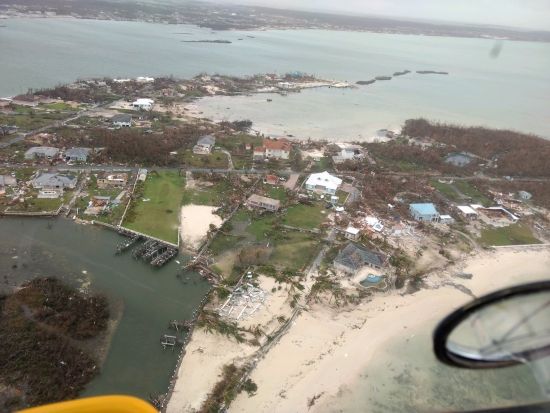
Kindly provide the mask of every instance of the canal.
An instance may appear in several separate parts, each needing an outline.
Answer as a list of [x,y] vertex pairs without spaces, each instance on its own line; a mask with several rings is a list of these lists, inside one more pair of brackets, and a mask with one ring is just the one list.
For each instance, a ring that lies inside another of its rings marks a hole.
[[[177,277],[179,266],[174,260],[159,270],[132,258],[130,251],[118,256],[114,255],[116,246],[123,238],[110,230],[90,225],[80,225],[66,219],[0,218],[0,290],[4,292],[34,277],[53,276],[77,287],[105,294],[109,299],[113,315],[117,320],[109,347],[104,350],[105,360],[100,373],[88,386],[83,395],[114,394],[130,394],[144,398],[166,392],[171,375],[176,365],[178,352],[162,349],[159,342],[161,335],[171,332],[168,328],[169,321],[175,319],[181,320],[190,318],[210,287],[199,275],[192,273]],[[175,259],[181,262],[187,258],[179,256]]]

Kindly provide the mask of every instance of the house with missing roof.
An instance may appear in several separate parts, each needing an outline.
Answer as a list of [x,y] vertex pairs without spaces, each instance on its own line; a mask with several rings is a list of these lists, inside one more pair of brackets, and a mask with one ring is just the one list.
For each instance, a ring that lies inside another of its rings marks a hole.
[[344,231],[344,237],[347,239],[354,241],[358,240],[360,236],[360,229],[351,226],[347,226],[349,227]]
[[267,138],[262,141],[262,146],[254,148],[253,153],[254,159],[289,159],[292,146],[290,141],[286,138],[274,139]]
[[338,254],[333,263],[335,269],[349,275],[353,275],[366,267],[381,269],[386,265],[387,258],[384,254],[374,251],[354,242],[349,242]]
[[97,179],[97,185],[99,189],[123,188],[127,185],[128,181],[128,173],[123,173],[111,174],[103,172],[98,174]]
[[326,171],[321,173],[315,173],[310,175],[305,184],[307,190],[321,193],[334,195],[342,183],[342,179],[332,175]]
[[36,147],[32,147],[27,150],[24,155],[24,158],[28,160],[41,159],[52,159],[56,157],[59,153],[59,149],[53,147],[41,146]]
[[440,218],[440,215],[433,203],[415,203],[409,205],[409,210],[413,218],[418,221],[423,222],[438,222]]
[[247,203],[248,207],[255,208],[264,209],[272,212],[276,212],[280,207],[280,201],[278,200],[254,194],[248,198]]
[[65,157],[66,161],[81,162],[86,162],[91,151],[91,149],[90,148],[80,147],[72,147],[74,148],[67,149],[65,152]]
[[193,148],[193,153],[198,154],[210,154],[215,144],[216,140],[214,136],[212,135],[204,135],[198,139],[197,143]]

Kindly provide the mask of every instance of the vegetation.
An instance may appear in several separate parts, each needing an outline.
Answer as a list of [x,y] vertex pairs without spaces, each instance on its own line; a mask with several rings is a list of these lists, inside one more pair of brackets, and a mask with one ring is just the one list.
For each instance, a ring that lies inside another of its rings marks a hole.
[[268,263],[281,269],[295,273],[302,270],[311,262],[318,250],[319,243],[316,237],[309,234],[293,231],[289,231],[284,233],[281,239],[276,240],[274,250],[268,262]]
[[147,133],[141,129],[129,128],[123,128],[115,130],[107,129],[95,129],[91,132],[94,137],[93,146],[105,148],[99,161],[110,162],[120,162],[134,164],[165,166],[175,166],[179,164],[178,157],[170,155],[170,153],[182,149],[190,149],[196,142],[198,138],[207,132],[193,124],[181,124],[176,127],[168,127],[161,129],[162,133]]
[[0,349],[0,381],[7,389],[0,401],[0,411],[10,411],[41,404],[75,398],[84,387],[98,372],[96,363],[92,356],[85,351],[84,340],[95,338],[105,330],[109,316],[107,300],[102,296],[86,296],[52,278],[40,278],[24,284],[21,289],[12,295],[0,297],[0,335],[2,342]]
[[489,206],[493,203],[488,197],[475,186],[464,180],[457,180],[452,183],[443,183],[433,178],[430,183],[430,184],[450,200],[456,202],[469,202],[481,204],[485,206]]
[[345,292],[338,281],[332,278],[327,275],[321,275],[316,278],[314,283],[311,288],[307,299],[310,301],[320,302],[322,298],[328,296],[329,298],[329,304],[333,299],[336,305],[338,306],[347,302],[347,297]]
[[149,173],[143,189],[143,194],[138,193],[136,198],[131,202],[135,204],[131,212],[127,214],[124,224],[128,228],[174,243],[178,243],[178,231],[180,210],[184,184],[184,178],[175,171],[164,171],[156,172],[154,171]]
[[20,110],[7,114],[0,113],[0,125],[6,124],[16,126],[22,130],[27,131],[35,130],[54,123],[58,121],[66,118],[70,115],[50,112],[48,111],[42,111],[29,109],[25,111]]
[[534,237],[530,229],[526,224],[520,223],[516,223],[505,227],[493,228],[487,228],[482,230],[480,239],[483,244],[489,246],[515,245],[534,244],[540,243],[540,241]]
[[407,140],[397,140],[385,143],[372,143],[368,145],[369,151],[376,159],[381,166],[396,171],[411,172],[425,170],[435,170],[448,172],[454,170],[454,166],[444,163],[444,157],[446,152],[443,148],[423,147],[416,145],[411,145]]
[[217,333],[236,340],[239,343],[243,343],[245,339],[236,323],[228,322],[224,321],[217,313],[207,310],[203,310],[200,314],[197,320],[197,326],[204,329],[209,333]]
[[222,152],[216,152],[208,154],[203,154],[199,155],[193,153],[191,149],[187,149],[180,154],[179,157],[183,165],[188,167],[203,168],[207,168],[222,169],[228,167],[228,162],[227,155]]
[[470,152],[488,160],[494,160],[496,164],[495,172],[501,175],[522,176],[539,176],[550,177],[550,141],[539,137],[506,130],[489,129],[481,127],[466,127],[437,123],[431,123],[424,119],[406,120],[402,131],[404,135],[414,137],[427,137],[455,148],[460,151]]
[[283,219],[283,224],[294,227],[313,230],[314,229],[319,229],[320,225],[326,220],[326,211],[320,203],[312,205],[308,205],[300,204],[289,207]]
[[204,205],[219,206],[226,202],[228,193],[232,188],[229,182],[225,179],[217,182],[214,185],[191,189],[185,189],[183,192],[182,204],[185,205],[189,204]]
[[249,379],[243,384],[243,387],[240,386],[240,381],[244,373],[244,368],[239,368],[233,364],[228,365],[224,365],[222,369],[222,377],[219,382],[215,385],[213,389],[198,411],[198,413],[217,413],[221,411],[230,404],[241,390],[245,390],[250,393],[257,391],[257,385]]

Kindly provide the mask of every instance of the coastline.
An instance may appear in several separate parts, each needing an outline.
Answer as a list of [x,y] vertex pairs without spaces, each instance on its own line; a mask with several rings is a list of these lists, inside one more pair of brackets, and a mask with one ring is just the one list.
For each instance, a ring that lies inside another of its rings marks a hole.
[[[304,311],[292,324],[289,330],[280,340],[257,364],[250,377],[258,386],[257,393],[252,396],[240,393],[230,407],[233,412],[305,411],[322,412],[327,402],[343,402],[338,398],[345,397],[345,390],[355,387],[365,367],[391,342],[409,337],[428,323],[437,321],[455,308],[471,300],[468,290],[477,296],[505,286],[547,277],[550,264],[550,247],[517,247],[498,250],[485,251],[466,258],[459,263],[444,270],[436,270],[426,278],[427,288],[408,295],[399,290],[374,295],[370,300],[353,307],[335,309],[323,304],[317,304]],[[208,339],[201,333],[193,336],[190,349],[183,361],[179,376],[191,366],[202,366],[203,358],[196,353],[197,349],[202,349],[206,354],[211,348],[224,355],[223,365],[231,359],[240,360],[250,352],[238,352],[235,344],[221,337]],[[169,411],[188,411],[199,406],[200,396],[204,397],[210,392],[211,380],[195,383],[193,404],[183,397],[176,397],[171,400]],[[470,281],[452,275],[461,272],[471,272],[474,276]],[[184,383],[189,379],[179,378],[175,388],[185,388]]]

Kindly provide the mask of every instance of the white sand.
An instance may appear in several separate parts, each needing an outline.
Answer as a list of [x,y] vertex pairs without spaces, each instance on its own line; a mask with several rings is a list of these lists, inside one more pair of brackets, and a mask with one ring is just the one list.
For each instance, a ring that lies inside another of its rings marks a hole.
[[[178,377],[174,391],[167,407],[167,413],[174,413],[189,412],[199,409],[202,403],[215,384],[219,381],[223,366],[232,363],[237,364],[253,354],[259,348],[246,344],[239,344],[223,336],[208,333],[200,329],[195,329],[192,338],[186,349],[186,354],[178,371]],[[276,285],[274,278],[259,277],[260,286],[267,294],[265,303],[253,316],[240,321],[239,325],[244,328],[253,327],[260,324],[264,331],[268,334],[279,327],[277,317],[281,315],[289,317],[291,310],[287,301],[288,293],[286,289],[271,291]]]
[[217,334],[210,334],[200,329],[195,329],[192,341],[187,345],[186,354],[179,369],[177,382],[171,398],[167,406],[167,413],[174,413],[191,412],[198,409],[210,391],[219,380],[223,366],[252,354],[257,348],[237,343]]
[[181,209],[180,228],[180,235],[183,242],[183,246],[189,249],[195,250],[199,248],[202,243],[205,239],[211,224],[213,224],[218,228],[222,223],[222,218],[214,214],[214,211],[218,208],[213,206],[191,205],[193,204],[184,206]]
[[[455,268],[444,274],[431,274],[429,283],[434,286],[439,284],[440,288],[423,290],[411,295],[401,296],[398,291],[382,295],[349,311],[335,311],[319,305],[300,316],[290,330],[259,364],[251,377],[258,384],[258,393],[251,398],[244,393],[239,395],[231,407],[231,412],[312,412],[321,410],[324,403],[335,396],[341,388],[352,387],[376,352],[382,349],[389,340],[407,337],[434,316],[442,318],[455,308],[472,299],[452,286],[441,286],[444,281],[462,284],[478,295],[506,286],[541,278],[550,278],[550,248],[542,250],[516,250],[505,249],[490,253],[484,253],[468,261],[465,268]],[[460,271],[475,274],[472,280],[464,280],[448,275]],[[307,403],[314,395],[321,395],[312,408],[308,409]]]

